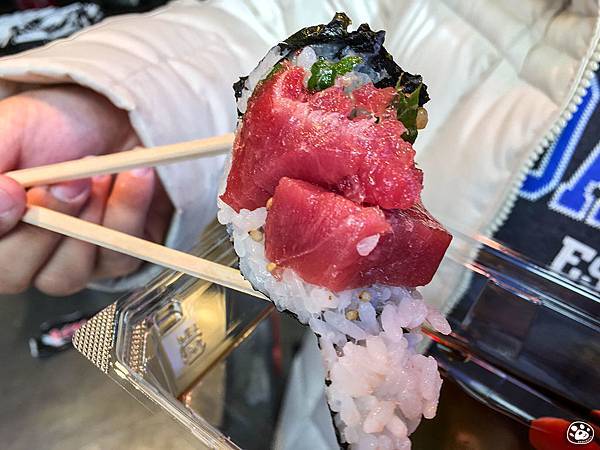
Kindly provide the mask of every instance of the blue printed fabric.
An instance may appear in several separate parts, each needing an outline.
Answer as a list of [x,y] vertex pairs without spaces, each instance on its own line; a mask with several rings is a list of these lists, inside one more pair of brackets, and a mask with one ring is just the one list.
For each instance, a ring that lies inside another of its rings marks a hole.
[[519,197],[508,219],[494,237],[508,246],[580,284],[600,292],[600,108],[600,82],[595,76],[588,90],[577,110],[560,135],[544,153],[530,171],[520,190]]

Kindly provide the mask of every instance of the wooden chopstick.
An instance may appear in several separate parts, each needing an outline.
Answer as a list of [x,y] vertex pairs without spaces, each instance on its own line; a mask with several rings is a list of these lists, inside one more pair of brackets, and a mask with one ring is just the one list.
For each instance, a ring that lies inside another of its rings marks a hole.
[[3,174],[12,178],[24,187],[55,183],[68,180],[86,178],[97,175],[116,173],[139,167],[147,167],[187,160],[203,156],[211,156],[225,153],[230,150],[235,136],[230,133],[224,135],[170,145],[148,148],[137,148],[132,150],[70,161],[9,172]]
[[209,281],[265,300],[266,297],[252,288],[249,282],[244,279],[238,270],[148,241],[45,208],[37,206],[28,206],[27,210],[22,218],[23,222],[33,225],[64,235],[128,255]]
[[[21,220],[26,223],[131,256],[209,281],[266,300],[264,295],[254,290],[250,284],[243,278],[238,270],[120,232],[42,207],[29,205]],[[4,173],[25,187],[55,183],[68,180],[86,178],[98,175],[117,173],[135,168],[153,166],[226,153],[231,149],[234,136],[232,133],[210,138],[151,148],[138,148],[128,151],[70,161]]]

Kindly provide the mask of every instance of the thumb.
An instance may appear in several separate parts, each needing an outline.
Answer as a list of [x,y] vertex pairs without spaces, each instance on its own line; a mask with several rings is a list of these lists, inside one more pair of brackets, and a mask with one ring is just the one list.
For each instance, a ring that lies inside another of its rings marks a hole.
[[18,223],[24,212],[26,203],[26,196],[25,191],[21,185],[15,181],[0,174],[0,236],[5,234],[8,232]]

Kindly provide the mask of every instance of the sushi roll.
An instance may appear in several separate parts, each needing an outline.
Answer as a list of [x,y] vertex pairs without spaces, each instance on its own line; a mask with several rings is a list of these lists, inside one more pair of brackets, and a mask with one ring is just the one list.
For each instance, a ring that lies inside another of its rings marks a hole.
[[430,282],[450,242],[452,236],[427,212],[420,199],[424,175],[414,162],[414,142],[427,117],[423,105],[430,99],[421,77],[402,70],[383,47],[384,31],[374,32],[365,24],[349,32],[350,19],[339,12],[329,24],[304,28],[270,50],[254,71],[234,85],[239,115],[238,131],[218,199],[218,220],[228,227],[244,278],[273,301],[279,310],[288,310],[317,334],[327,376],[327,398],[341,442],[353,448],[377,449],[410,448],[409,436],[422,419],[435,416],[441,383],[436,361],[417,352],[423,323],[446,335],[451,329],[442,315],[425,303],[416,288]]

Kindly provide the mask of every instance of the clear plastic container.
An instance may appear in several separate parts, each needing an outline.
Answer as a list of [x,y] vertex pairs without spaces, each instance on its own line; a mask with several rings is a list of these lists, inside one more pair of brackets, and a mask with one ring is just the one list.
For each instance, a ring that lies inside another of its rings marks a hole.
[[[600,301],[598,293],[574,284],[565,278],[540,266],[496,242],[481,239],[483,246],[474,262],[456,261],[467,265],[472,272],[471,289],[450,316],[453,333],[447,341],[462,346],[471,354],[517,377],[529,385],[587,409],[594,409],[600,406]],[[456,233],[456,239],[469,239]]]
[[[124,297],[100,313],[80,330],[74,340],[75,347],[108,375],[139,399],[168,413],[196,437],[200,448],[235,448],[262,449],[273,447],[277,432],[279,417],[295,350],[306,330],[290,316],[276,312],[270,303],[183,275],[167,271],[144,289]],[[472,287],[450,316],[453,332],[448,338],[424,329],[434,342],[427,350],[436,356],[446,378],[438,418],[423,424],[413,436],[414,448],[431,448],[433,438],[459,442],[459,435],[448,436],[454,429],[461,434],[468,426],[453,427],[451,422],[472,411],[472,421],[484,414],[477,408],[484,408],[507,431],[514,448],[527,448],[527,428],[533,419],[542,416],[588,419],[591,410],[600,406],[598,383],[600,379],[600,300],[596,293],[577,286],[493,241],[470,238],[454,232],[459,244],[480,249],[474,262],[450,252],[444,263],[447,267],[470,271]],[[216,224],[205,233],[194,253],[229,266],[236,260],[224,229]],[[476,438],[488,444],[478,448],[495,449],[499,441],[482,435]],[[451,414],[458,401],[461,414]],[[326,415],[314,420],[328,420]]]

